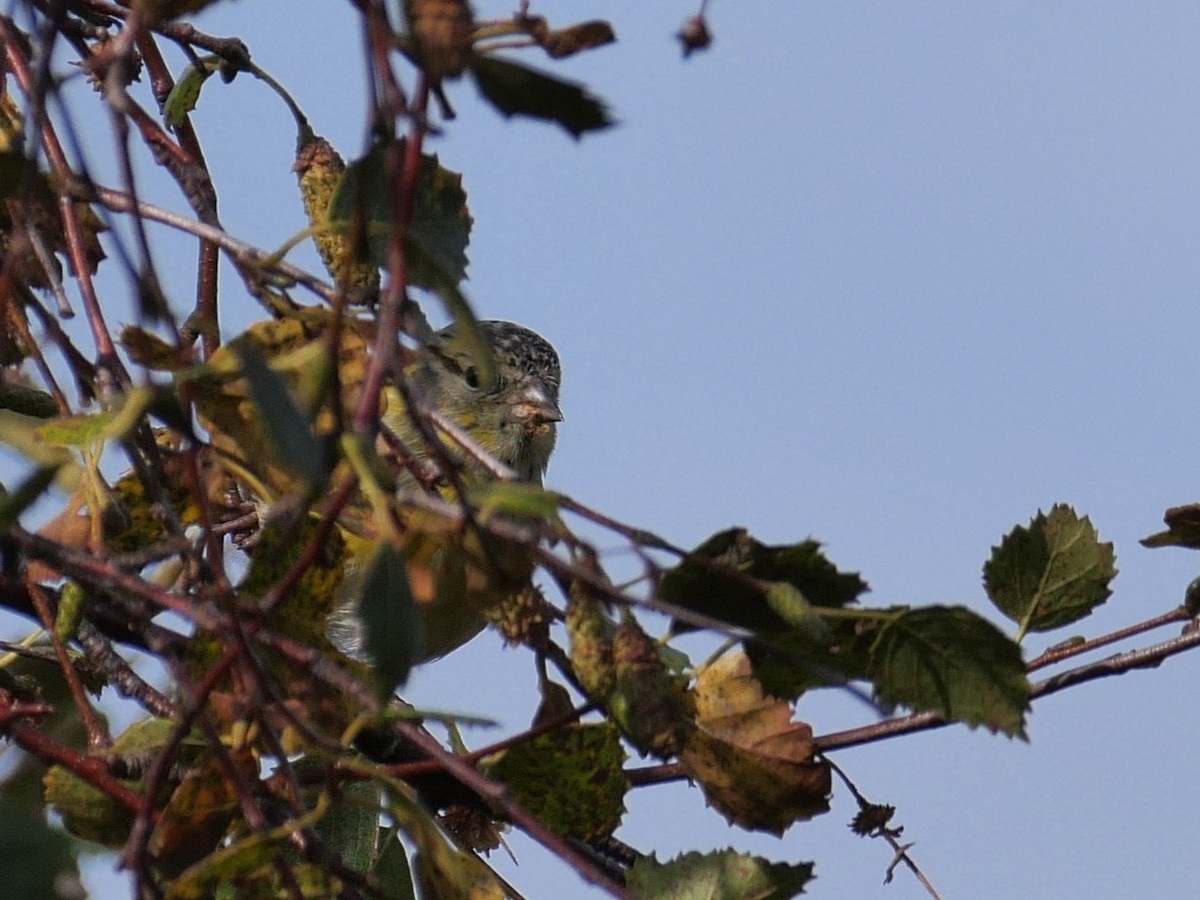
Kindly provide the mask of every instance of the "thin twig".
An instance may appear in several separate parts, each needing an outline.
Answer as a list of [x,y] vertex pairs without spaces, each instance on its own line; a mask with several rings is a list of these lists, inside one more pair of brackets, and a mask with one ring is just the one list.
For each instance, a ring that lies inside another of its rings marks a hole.
[[[885,883],[890,883],[895,866],[902,862],[906,865],[934,900],[940,900],[940,896],[930,881],[908,852],[914,845],[910,843],[902,845],[897,838],[902,829],[885,824],[880,825],[869,835],[863,836],[882,837],[891,847],[895,856],[887,868]],[[860,811],[865,811],[877,805],[868,800],[860,791],[857,786],[838,765],[826,757],[822,757],[824,761],[848,788],[858,804]]]

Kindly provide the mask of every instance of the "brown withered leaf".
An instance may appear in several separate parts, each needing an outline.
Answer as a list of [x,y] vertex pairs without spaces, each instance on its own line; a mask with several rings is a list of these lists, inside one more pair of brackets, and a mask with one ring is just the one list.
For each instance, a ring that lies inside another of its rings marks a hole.
[[[206,856],[216,848],[239,808],[239,802],[234,785],[227,780],[215,759],[210,759],[206,764],[188,774],[175,790],[165,808],[151,838],[150,853],[168,873],[175,875]],[[245,750],[231,754],[242,768],[248,770],[253,766],[253,758]]]
[[539,42],[551,58],[559,59],[615,42],[616,36],[612,27],[608,22],[601,20],[593,20],[562,28],[547,31]]
[[475,853],[488,853],[500,847],[503,841],[500,826],[488,813],[481,809],[461,804],[452,805],[437,817],[440,825],[453,837],[459,845]]
[[620,727],[625,736],[641,753],[653,755],[665,760],[677,755],[685,744],[691,727],[691,699],[663,664],[657,645],[631,616],[626,615],[613,636],[614,690],[607,703],[612,721]]
[[1194,503],[1167,509],[1164,515],[1164,522],[1169,527],[1167,531],[1157,533],[1141,540],[1141,544],[1148,547],[1169,546],[1178,546],[1192,548],[1200,548],[1200,504]]
[[696,725],[681,756],[686,771],[700,784],[708,802],[733,824],[781,835],[792,823],[828,812],[832,775],[827,764],[815,761],[811,726],[793,720],[789,703],[763,695],[761,685],[750,673],[750,662],[742,652],[723,656],[700,672],[696,688]]
[[[62,275],[56,254],[67,260],[69,270],[74,274],[74,266],[70,256],[62,210],[48,177],[42,172],[30,172],[25,183],[12,195],[5,197],[0,209],[0,239],[6,252],[13,257],[13,273],[19,280],[34,287],[47,288]],[[105,255],[97,235],[107,229],[91,207],[77,201],[72,205],[78,224],[83,257],[90,272],[94,274]],[[50,272],[46,270],[33,245],[33,240],[41,240],[50,255]]]

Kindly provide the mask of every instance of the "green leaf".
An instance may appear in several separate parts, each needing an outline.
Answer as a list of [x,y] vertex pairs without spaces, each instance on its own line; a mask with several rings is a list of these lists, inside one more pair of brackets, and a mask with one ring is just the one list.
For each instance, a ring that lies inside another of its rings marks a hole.
[[636,900],[786,900],[804,892],[805,885],[814,878],[812,863],[787,864],[770,862],[762,858],[727,850],[705,854],[691,852],[661,864],[653,854],[638,860],[628,872],[627,886]]
[[107,440],[124,440],[140,425],[147,410],[155,400],[158,391],[151,387],[137,387],[127,393],[113,409],[93,415],[63,416],[47,419],[38,430],[41,441],[63,447],[92,448]]
[[223,65],[223,59],[215,54],[200,59],[188,66],[176,81],[163,106],[162,113],[165,124],[174,131],[184,124],[189,113],[195,110],[204,82]]
[[442,268],[438,262],[424,247],[420,240],[413,235],[408,243],[410,261],[422,271],[431,281],[425,286],[437,295],[453,322],[452,328],[456,335],[456,340],[467,353],[478,371],[481,385],[495,385],[497,378],[493,348],[483,333],[478,320],[465,297],[457,287],[458,280]]
[[796,587],[786,582],[774,582],[767,590],[766,597],[768,606],[785,620],[789,626],[804,635],[816,645],[826,646],[834,640],[833,632],[821,616]]
[[1019,625],[1017,641],[1030,631],[1046,631],[1075,622],[1087,616],[1111,594],[1110,583],[1116,574],[1113,544],[1099,542],[1096,530],[1087,517],[1079,518],[1071,506],[1054,505],[1048,517],[1039,511],[1028,527],[1016,526],[1002,541],[984,567],[984,585],[989,597],[998,609]]
[[[53,765],[47,770],[43,779],[46,803],[56,809],[62,818],[63,827],[74,836],[115,849],[122,846],[128,838],[134,816],[130,810],[111,797],[61,765]],[[138,783],[134,781],[122,781],[127,786],[136,791]]]
[[52,395],[39,389],[19,383],[4,382],[0,384],[0,409],[6,409],[37,418],[50,418],[58,413],[58,407]]
[[535,815],[557,834],[585,841],[597,840],[611,835],[619,824],[625,809],[623,799],[630,785],[623,769],[626,758],[617,729],[609,723],[597,724],[577,724],[554,730],[505,751],[487,770],[489,776],[503,783],[518,802]]
[[[798,592],[802,603],[817,607],[841,608],[854,602],[868,587],[857,574],[840,572],[822,554],[819,542],[807,540],[794,545],[767,546],[754,539],[743,529],[730,529],[713,536],[694,550],[692,556],[664,574],[658,595],[666,601],[769,637],[776,637],[792,629],[787,616],[801,616],[795,594],[777,587],[774,605],[754,581],[788,584]],[[687,624],[676,620],[674,630],[689,630]],[[805,631],[812,631],[810,620],[803,616]]]
[[58,487],[70,491],[77,485],[83,471],[74,454],[55,441],[48,438],[44,428],[47,423],[68,421],[68,416],[48,420],[0,408],[0,444],[5,444],[40,466],[56,469]]
[[343,785],[328,811],[315,826],[326,848],[338,854],[342,862],[355,872],[366,874],[376,862],[378,854],[380,799],[380,786],[374,782],[364,781]]
[[903,704],[916,710],[933,711],[944,718],[1024,738],[1024,714],[1029,707],[1030,689],[1019,645],[985,619],[965,607],[934,606],[902,610],[881,629],[871,649],[869,676],[873,679],[877,698],[887,705]]
[[393,829],[380,830],[380,851],[371,872],[378,882],[387,900],[416,900],[415,888],[406,849]]
[[324,484],[326,477],[325,453],[314,434],[307,418],[298,407],[284,377],[269,366],[263,356],[249,344],[242,344],[237,350],[249,387],[250,395],[261,415],[262,424],[281,461],[304,478],[309,486],[315,488]]
[[[444,290],[442,283],[447,277],[455,285],[465,279],[468,260],[466,254],[472,223],[461,175],[441,166],[436,155],[422,154],[417,177],[415,205],[409,235],[409,284],[432,290]],[[329,205],[328,221],[337,228],[351,234],[360,220],[366,225],[369,258],[380,267],[388,265],[389,245],[395,220],[392,188],[396,180],[388,169],[388,144],[380,141],[375,143],[365,156],[351,163],[345,171]],[[396,158],[404,158],[406,143],[403,139],[398,142]]]
[[496,515],[519,519],[546,521],[552,520],[558,511],[559,501],[558,495],[533,484],[516,482],[487,482],[472,489],[469,494],[471,502],[479,507],[479,517],[485,521]]
[[65,643],[75,638],[88,604],[88,593],[78,582],[67,580],[61,590],[58,608],[55,615],[54,632],[56,638]]
[[523,115],[556,123],[577,139],[586,131],[602,129],[614,124],[603,101],[589,94],[581,85],[558,79],[534,69],[489,55],[480,54],[472,58],[471,69],[481,94],[505,117]]
[[405,559],[390,543],[383,543],[375,553],[364,583],[358,608],[365,632],[364,646],[372,661],[377,694],[385,700],[404,683],[414,663],[418,660],[423,638],[421,622],[409,583]]

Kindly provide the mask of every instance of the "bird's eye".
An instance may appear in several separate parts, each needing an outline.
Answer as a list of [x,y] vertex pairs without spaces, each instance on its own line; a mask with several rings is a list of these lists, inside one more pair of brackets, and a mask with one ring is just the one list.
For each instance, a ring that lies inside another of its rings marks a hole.
[[468,366],[464,372],[464,379],[468,387],[476,391],[480,386],[479,378],[477,370],[474,366]]

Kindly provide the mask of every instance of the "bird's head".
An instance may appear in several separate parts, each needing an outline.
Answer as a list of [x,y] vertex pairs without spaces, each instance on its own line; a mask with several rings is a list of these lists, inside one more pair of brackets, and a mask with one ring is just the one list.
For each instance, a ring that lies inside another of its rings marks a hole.
[[422,378],[429,403],[455,422],[488,452],[515,470],[522,480],[540,483],[556,441],[556,423],[564,419],[559,406],[561,367],[557,351],[543,337],[525,327],[506,321],[481,321],[480,328],[492,351],[492,372],[478,365],[459,330],[453,325],[438,332],[430,348],[430,357]]

